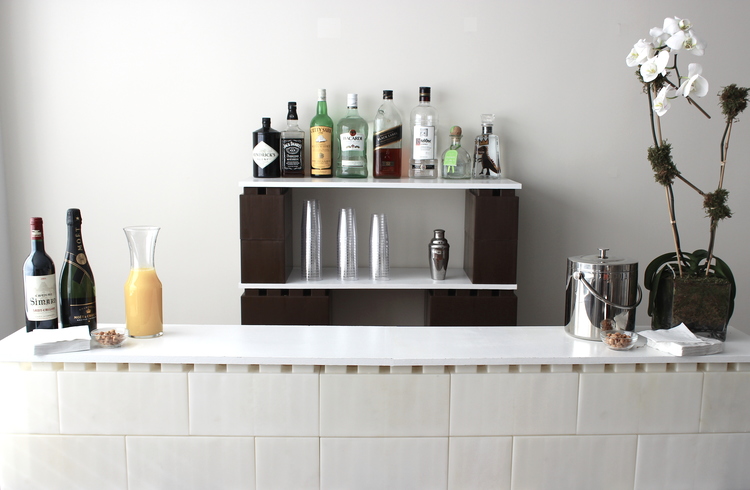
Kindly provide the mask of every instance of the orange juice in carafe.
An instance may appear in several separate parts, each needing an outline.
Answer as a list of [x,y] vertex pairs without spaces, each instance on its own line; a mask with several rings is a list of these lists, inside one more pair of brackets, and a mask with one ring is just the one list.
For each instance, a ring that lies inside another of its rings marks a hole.
[[130,253],[130,273],[124,288],[126,319],[126,327],[131,337],[142,338],[149,338],[161,336],[163,332],[162,287],[154,266],[154,256],[156,240],[160,228],[150,226],[124,227]]
[[126,326],[131,337],[154,337],[163,334],[162,285],[154,268],[142,268],[140,269],[131,269],[128,279],[124,287],[125,296]]

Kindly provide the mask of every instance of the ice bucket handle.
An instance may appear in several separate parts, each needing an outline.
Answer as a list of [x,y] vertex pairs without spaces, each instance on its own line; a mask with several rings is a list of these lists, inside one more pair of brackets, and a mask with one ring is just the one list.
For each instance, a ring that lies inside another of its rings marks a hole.
[[632,305],[626,306],[613,303],[602,296],[597,292],[594,289],[588,282],[580,271],[577,271],[572,274],[573,279],[580,280],[586,287],[593,296],[600,301],[610,306],[615,308],[627,310],[635,308],[639,305],[642,299],[642,291],[640,285],[637,285],[637,297],[636,302]]

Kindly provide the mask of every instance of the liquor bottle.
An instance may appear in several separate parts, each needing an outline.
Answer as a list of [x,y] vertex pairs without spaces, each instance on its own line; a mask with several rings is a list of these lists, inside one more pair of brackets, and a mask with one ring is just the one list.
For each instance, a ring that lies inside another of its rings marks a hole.
[[478,135],[475,140],[474,165],[474,178],[499,178],[501,173],[499,147],[499,139],[497,135],[493,134],[493,123],[495,118],[495,114],[482,114],[481,118],[482,122],[482,134]]
[[253,132],[253,176],[259,178],[277,178],[281,176],[280,160],[279,156],[280,150],[280,133],[269,126],[271,122],[270,118],[263,117],[262,120],[262,127]]
[[446,179],[469,179],[472,175],[473,159],[467,150],[461,146],[462,130],[460,126],[452,126],[450,132],[451,143],[449,148],[445,150],[442,156],[442,177]]
[[420,178],[433,178],[437,177],[438,162],[437,143],[438,113],[436,109],[430,105],[431,87],[420,87],[419,104],[412,110],[410,119],[411,131],[412,154],[410,160],[409,177]]
[[57,286],[55,278],[55,266],[50,256],[46,254],[44,246],[43,221],[41,217],[32,217],[30,221],[31,241],[31,252],[23,264],[25,303],[26,331],[30,332],[35,329],[58,329],[57,292]]
[[90,332],[96,328],[97,322],[95,284],[93,274],[84,249],[81,230],[81,214],[79,209],[72,208],[67,211],[68,242],[60,276],[60,321],[63,328],[73,326],[87,325]]
[[347,114],[337,122],[337,138],[336,177],[346,177],[363,178],[368,176],[366,144],[368,129],[368,123],[358,114],[358,94],[347,94]]
[[326,89],[319,89],[316,114],[312,119],[310,125],[310,140],[311,168],[310,173],[312,177],[332,177],[333,131],[333,120],[327,115]]
[[281,133],[281,169],[282,177],[304,177],[304,142],[305,134],[298,125],[297,106],[296,102],[288,102],[287,127]]
[[401,174],[402,134],[402,122],[400,114],[394,104],[392,90],[383,90],[383,101],[374,120],[373,137],[373,177],[378,178],[400,178]]

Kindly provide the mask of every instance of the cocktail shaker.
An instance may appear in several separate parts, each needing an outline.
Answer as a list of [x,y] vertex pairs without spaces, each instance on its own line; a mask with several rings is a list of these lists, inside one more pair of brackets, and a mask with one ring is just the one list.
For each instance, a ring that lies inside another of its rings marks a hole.
[[434,230],[434,235],[429,245],[429,258],[431,278],[434,280],[444,280],[446,276],[446,272],[449,258],[449,246],[448,241],[444,238],[445,231],[441,229]]

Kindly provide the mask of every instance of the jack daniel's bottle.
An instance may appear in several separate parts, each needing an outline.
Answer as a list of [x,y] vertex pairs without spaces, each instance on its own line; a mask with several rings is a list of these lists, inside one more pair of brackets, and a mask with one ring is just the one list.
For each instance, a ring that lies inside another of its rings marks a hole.
[[305,134],[298,125],[297,106],[296,102],[288,102],[287,127],[281,133],[281,169],[282,177],[304,177],[304,154]]

